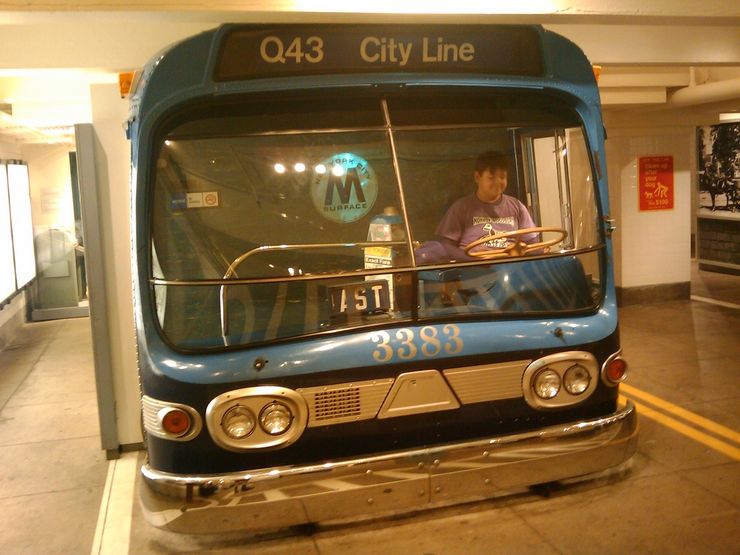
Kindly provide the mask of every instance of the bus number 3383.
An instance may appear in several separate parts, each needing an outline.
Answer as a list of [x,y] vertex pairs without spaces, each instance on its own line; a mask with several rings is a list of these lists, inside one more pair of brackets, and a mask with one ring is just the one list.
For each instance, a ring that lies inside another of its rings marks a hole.
[[389,362],[395,357],[402,360],[414,359],[420,352],[423,357],[434,357],[443,352],[450,355],[458,354],[462,351],[464,344],[460,334],[460,328],[454,324],[447,324],[442,326],[425,326],[420,329],[417,337],[413,329],[407,328],[401,328],[392,335],[385,331],[380,331],[370,334],[371,341],[376,344],[373,354],[373,359],[379,362]]

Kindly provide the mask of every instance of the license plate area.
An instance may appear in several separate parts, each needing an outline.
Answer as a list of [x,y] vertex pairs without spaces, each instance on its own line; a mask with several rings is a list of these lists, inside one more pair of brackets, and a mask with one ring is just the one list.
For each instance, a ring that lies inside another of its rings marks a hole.
[[390,294],[388,281],[384,279],[365,281],[344,284],[340,286],[329,287],[331,310],[332,316],[355,315],[369,315],[390,312]]

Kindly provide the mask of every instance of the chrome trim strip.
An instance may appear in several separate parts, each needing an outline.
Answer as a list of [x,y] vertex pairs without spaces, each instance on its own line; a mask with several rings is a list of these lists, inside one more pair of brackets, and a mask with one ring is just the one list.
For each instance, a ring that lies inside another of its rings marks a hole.
[[637,445],[637,420],[634,406],[629,401],[627,406],[607,416],[534,430],[527,432],[478,440],[293,467],[266,468],[250,471],[210,475],[179,475],[158,471],[145,464],[141,470],[143,478],[138,484],[145,516],[154,525],[185,533],[214,533],[239,530],[252,531],[282,528],[293,525],[366,515],[377,512],[421,509],[435,504],[486,498],[523,486],[589,475],[620,464],[633,455]]
[[[226,286],[231,282],[230,277],[236,274],[237,267],[242,264],[245,260],[253,255],[264,252],[292,250],[315,250],[340,247],[353,248],[362,248],[381,245],[400,245],[405,243],[401,241],[386,241],[382,242],[335,243],[301,244],[264,245],[250,250],[242,254],[232,261],[223,277],[223,282],[220,287],[219,297],[220,311],[220,321],[224,345],[229,346],[228,335],[228,321],[226,295]],[[286,281],[286,276],[279,280],[281,283]]]
[[[377,275],[389,273],[389,268],[382,269],[360,269],[356,271],[320,274],[307,274],[296,276],[288,276],[264,278],[225,279],[221,278],[211,279],[168,279],[151,277],[148,282],[153,285],[178,286],[206,286],[239,285],[274,283],[286,281],[308,281]],[[579,249],[559,252],[552,252],[542,255],[536,255],[514,258],[497,259],[484,261],[458,262],[410,267],[400,267],[391,269],[393,273],[407,273],[424,271],[477,266],[516,262],[520,262],[541,259],[579,255],[597,251],[605,248],[605,244],[601,243]],[[406,245],[406,241],[389,241],[391,242],[359,243],[350,243],[345,245],[365,246]]]
[[230,275],[236,275],[236,268],[248,258],[256,254],[263,252],[294,250],[316,250],[334,248],[363,248],[379,246],[392,246],[408,244],[403,241],[380,241],[376,242],[355,242],[333,243],[284,244],[278,245],[265,245],[249,250],[238,257],[231,263],[222,279],[229,282]]
[[506,446],[534,439],[553,440],[603,428],[625,421],[637,414],[634,405],[629,399],[625,407],[610,415],[594,419],[553,426],[532,431],[460,443],[408,450],[339,461],[322,463],[297,467],[280,467],[225,474],[181,475],[159,471],[147,465],[142,466],[142,472],[148,479],[178,486],[203,486],[226,485],[230,487],[236,482],[243,481],[256,482],[300,475],[319,473],[337,469],[425,456],[439,457],[457,450],[478,447],[486,449]]

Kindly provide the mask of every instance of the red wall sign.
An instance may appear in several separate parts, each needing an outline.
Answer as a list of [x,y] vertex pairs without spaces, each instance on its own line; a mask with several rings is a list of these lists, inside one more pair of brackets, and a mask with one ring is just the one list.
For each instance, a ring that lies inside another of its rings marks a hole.
[[639,211],[674,209],[674,187],[673,156],[652,156],[639,158]]

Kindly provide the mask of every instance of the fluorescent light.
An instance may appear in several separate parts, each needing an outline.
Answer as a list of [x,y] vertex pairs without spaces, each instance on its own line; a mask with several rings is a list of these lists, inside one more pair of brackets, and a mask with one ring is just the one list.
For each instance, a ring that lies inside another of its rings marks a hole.
[[10,219],[10,210],[8,194],[8,188],[7,173],[5,164],[0,164],[0,267],[4,269],[0,273],[0,301],[4,300],[12,294],[15,290],[15,268],[13,256],[13,249]]
[[34,249],[33,226],[31,211],[31,206],[28,167],[24,164],[8,164],[7,169],[13,238],[17,287],[20,289],[36,276],[36,265]]
[[729,112],[725,113],[719,113],[719,121],[723,123],[736,122],[740,122],[740,112]]

